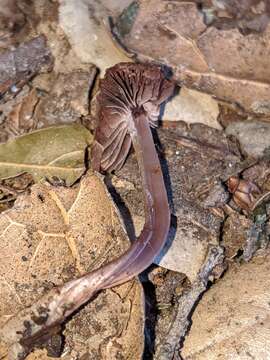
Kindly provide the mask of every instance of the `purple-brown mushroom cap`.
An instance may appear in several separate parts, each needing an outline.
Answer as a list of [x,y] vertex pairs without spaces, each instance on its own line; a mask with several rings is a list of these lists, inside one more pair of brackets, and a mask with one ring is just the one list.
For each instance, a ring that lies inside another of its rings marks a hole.
[[99,171],[111,171],[120,169],[125,161],[130,149],[134,130],[133,116],[141,112],[146,114],[151,126],[155,126],[160,112],[160,105],[173,93],[174,85],[169,81],[165,77],[161,67],[148,64],[120,63],[106,71],[105,78],[101,81],[100,88],[100,92],[98,96],[99,112],[99,124],[95,133],[95,141],[92,149],[93,169]]

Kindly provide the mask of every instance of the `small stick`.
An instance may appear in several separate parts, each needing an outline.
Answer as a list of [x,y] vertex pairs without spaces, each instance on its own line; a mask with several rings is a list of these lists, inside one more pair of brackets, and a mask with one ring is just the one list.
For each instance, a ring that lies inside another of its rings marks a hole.
[[154,360],[170,360],[181,359],[179,351],[180,351],[182,341],[186,333],[191,322],[190,317],[198,300],[201,295],[207,288],[207,284],[215,267],[223,262],[224,258],[224,250],[218,246],[210,249],[207,259],[202,268],[197,278],[192,285],[192,287],[179,298],[175,317],[168,332],[162,342],[158,344]]

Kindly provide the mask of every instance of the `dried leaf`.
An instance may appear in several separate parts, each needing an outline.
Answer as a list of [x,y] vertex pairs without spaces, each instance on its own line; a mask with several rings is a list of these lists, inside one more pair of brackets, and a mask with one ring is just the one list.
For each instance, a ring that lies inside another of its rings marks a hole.
[[[87,174],[77,187],[70,188],[41,184],[33,185],[31,194],[21,196],[16,202],[12,209],[1,214],[0,219],[1,238],[0,249],[3,259],[0,265],[0,290],[1,294],[0,309],[0,324],[4,323],[21,309],[33,303],[51,288],[88,271],[98,267],[118,256],[129,247],[129,242],[117,215],[116,210],[107,193],[103,182],[97,177],[92,174]],[[111,290],[104,291],[74,316],[65,326],[65,359],[76,358],[83,356],[87,358],[117,359],[117,354],[125,359],[136,360],[140,359],[143,348],[143,305],[142,288],[136,280]],[[6,345],[1,334],[0,347],[0,353],[5,351]]]
[[[93,1],[92,0],[87,3],[82,0],[71,0],[67,1],[62,1],[59,6],[59,23],[76,55],[82,63],[94,63],[100,70],[102,75],[104,75],[105,69],[119,62],[130,61],[130,59],[123,53],[119,51],[110,37],[109,32],[106,28],[106,22],[110,13],[101,2]],[[106,5],[110,7],[107,0]]]
[[3,104],[0,103],[0,142],[5,142],[13,137],[25,134],[37,129],[57,125],[73,123],[85,116],[89,115],[89,92],[92,87],[96,73],[96,68],[93,66],[88,66],[87,70],[79,70],[69,71],[68,73],[60,74],[53,72],[49,74],[43,74],[35,78],[32,84],[34,87],[30,92],[28,86],[25,86],[16,96],[11,98]]
[[211,360],[222,359],[226,360],[233,359],[241,360],[250,359],[268,359],[270,351],[269,322],[269,288],[270,284],[269,273],[269,254],[264,258],[256,258],[250,263],[241,266],[235,265],[225,274],[224,278],[210,289],[203,297],[193,314],[191,330],[184,343],[184,347],[181,354],[185,360]]
[[250,231],[252,225],[252,221],[243,215],[233,212],[225,221],[223,227],[223,231],[222,244],[226,249],[226,256],[229,258],[236,256],[238,251],[243,249],[243,248],[248,236],[248,232]]
[[92,135],[87,129],[78,124],[70,126],[61,126],[42,129],[9,141],[0,145],[0,178],[5,178],[18,175],[24,172],[31,173],[36,180],[46,177],[49,178],[56,176],[65,180],[67,184],[70,184],[80,177],[85,170],[84,161],[86,148],[92,143]]
[[3,134],[3,138],[5,133],[6,140],[19,135],[22,135],[36,128],[36,122],[33,116],[34,114],[35,108],[39,101],[39,97],[38,93],[36,89],[32,89],[29,94],[26,95],[20,102],[16,104],[19,99],[12,99],[13,106],[10,104],[5,104],[4,106],[0,106],[0,110],[7,108],[12,106],[12,109],[4,120],[0,130]]
[[[265,26],[260,29],[247,33],[239,31],[237,18],[235,22],[221,15],[211,23],[207,22],[207,13],[199,9],[196,2],[152,0],[141,0],[139,4],[138,14],[129,33],[120,35],[121,41],[128,50],[138,55],[141,60],[151,59],[165,64],[173,69],[175,79],[180,83],[215,96],[217,98],[232,103],[249,112],[261,115],[269,115],[270,111],[269,92],[270,88],[269,79],[270,69],[269,65],[270,35],[269,15],[267,14],[266,1],[262,5],[264,9],[261,14],[266,20]],[[216,26],[219,20],[223,20],[226,26],[220,27]],[[209,13],[214,14],[214,9],[210,9]],[[221,2],[206,2],[216,4]],[[239,17],[240,24],[243,18]],[[118,29],[124,26],[119,24]]]
[[174,121],[177,120],[185,121],[187,123],[203,123],[207,125],[221,130],[221,126],[217,120],[219,113],[218,102],[209,95],[193,90],[187,88],[183,86],[180,90],[179,93],[167,102],[165,108],[162,118],[163,121],[172,120]]

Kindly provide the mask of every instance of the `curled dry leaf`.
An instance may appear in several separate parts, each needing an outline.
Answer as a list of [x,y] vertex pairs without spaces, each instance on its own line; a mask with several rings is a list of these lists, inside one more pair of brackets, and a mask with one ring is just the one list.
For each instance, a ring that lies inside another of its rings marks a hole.
[[263,258],[256,258],[251,262],[240,266],[235,264],[230,269],[225,275],[223,279],[212,287],[203,297],[196,309],[192,317],[192,324],[190,332],[185,341],[181,354],[185,360],[213,360],[220,359],[224,360],[235,359],[239,360],[254,359],[268,359],[270,353],[269,320],[269,288],[270,284],[269,273],[269,261],[270,257],[269,254]]
[[73,125],[65,125],[38,130],[26,135],[21,136],[0,145],[0,178],[5,178],[18,175],[24,172],[31,173],[36,181],[42,178],[49,178],[56,176],[65,180],[67,184],[71,184],[81,176],[85,170],[85,154],[86,148],[92,143],[92,135],[87,129],[80,125],[77,124]]
[[[1,291],[0,312],[0,324],[2,325],[19,311],[33,303],[50,289],[95,268],[118,256],[129,246],[129,242],[102,181],[92,174],[87,174],[82,180],[79,186],[74,188],[55,187],[47,184],[37,184],[32,187],[31,194],[22,196],[17,200],[13,208],[0,215],[1,241],[0,246],[3,259],[0,265],[0,287]],[[143,349],[143,300],[141,287],[136,280],[115,289],[101,293],[94,301],[84,307],[65,327],[65,359],[82,357],[89,358],[95,354],[95,358],[110,359],[120,356],[126,359],[139,360]],[[11,339],[13,334],[5,332],[0,337],[0,355],[4,354],[7,350],[5,339]],[[30,354],[29,359],[34,358]]]
[[[234,24],[227,18],[227,27],[219,28],[213,24],[207,24],[206,18],[195,2],[159,0],[141,0],[139,4],[136,17],[128,32],[118,34],[123,44],[141,59],[153,59],[169,66],[173,69],[175,79],[182,84],[213,95],[219,99],[232,103],[249,112],[264,115],[270,115],[269,91],[270,87],[269,80],[270,69],[269,62],[270,40],[270,25],[268,20],[262,31],[254,31],[248,34],[244,34],[239,31],[238,24]],[[123,24],[119,23],[116,30],[123,28]],[[268,19],[268,14],[264,11],[264,16]],[[121,17],[122,23],[128,20]]]
[[250,211],[252,208],[255,202],[255,196],[261,194],[261,191],[256,184],[250,181],[245,180],[241,179],[236,176],[231,176],[227,181],[226,183],[228,187],[228,190],[233,194],[232,197],[236,205],[245,210]]

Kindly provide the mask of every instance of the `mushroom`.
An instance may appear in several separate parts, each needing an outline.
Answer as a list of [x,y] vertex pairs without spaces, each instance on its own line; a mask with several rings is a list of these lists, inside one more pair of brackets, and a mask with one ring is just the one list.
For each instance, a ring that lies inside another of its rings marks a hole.
[[113,275],[105,282],[110,286],[123,282],[137,275],[148,267],[162,248],[167,237],[170,223],[170,213],[167,196],[159,161],[151,133],[150,126],[156,126],[159,114],[160,106],[172,93],[174,88],[173,84],[165,78],[161,68],[157,66],[146,64],[120,63],[107,70],[105,77],[100,86],[101,91],[98,97],[99,108],[99,123],[95,133],[95,139],[92,150],[92,166],[95,171],[107,172],[120,169],[125,161],[132,143],[135,150],[142,180],[142,187],[144,192],[145,214],[145,224],[139,237],[131,246],[127,252],[114,263]]
[[99,291],[125,282],[137,275],[150,265],[165,243],[170,224],[170,214],[167,196],[159,161],[155,148],[150,127],[156,125],[159,113],[160,105],[172,94],[174,87],[172,83],[166,79],[160,66],[145,64],[120,63],[106,71],[105,77],[100,86],[100,93],[98,97],[99,109],[99,123],[95,133],[95,139],[92,150],[92,166],[93,170],[104,173],[119,169],[123,166],[132,144],[135,150],[142,180],[145,208],[145,222],[142,232],[138,238],[123,255],[100,268],[68,282],[60,287],[53,289],[36,303],[7,322],[0,332],[0,336],[10,345],[10,359],[24,359],[31,350],[47,336],[72,313],[91,298]]

